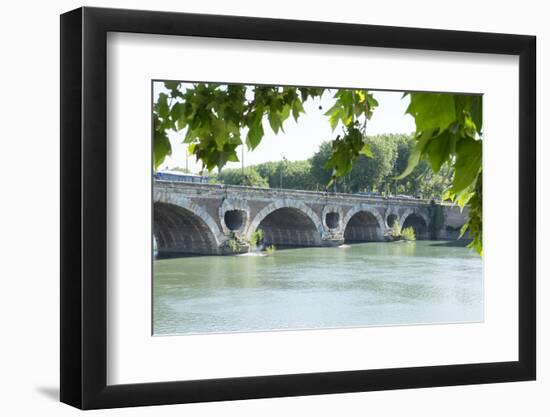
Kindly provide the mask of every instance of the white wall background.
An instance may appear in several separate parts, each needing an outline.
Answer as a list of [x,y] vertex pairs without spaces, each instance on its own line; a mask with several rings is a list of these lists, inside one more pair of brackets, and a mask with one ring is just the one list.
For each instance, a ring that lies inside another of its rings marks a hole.
[[[0,81],[1,158],[0,253],[0,321],[2,334],[0,348],[0,408],[2,415],[76,415],[78,411],[58,402],[59,274],[59,14],[83,4],[75,1],[61,0],[54,4],[36,1],[4,2],[0,16]],[[550,208],[549,197],[542,192],[550,179],[550,165],[542,166],[550,146],[541,139],[550,135],[550,128],[543,124],[542,116],[548,113],[550,83],[542,73],[549,74],[550,33],[543,2],[532,0],[494,3],[464,0],[450,7],[439,1],[418,1],[394,0],[390,2],[339,1],[298,2],[294,0],[280,0],[276,2],[204,0],[199,2],[126,0],[116,2],[87,0],[89,6],[117,7],[288,18],[466,30],[533,34],[538,36],[539,202],[539,259],[538,312],[539,350],[538,381],[534,382],[276,399],[98,411],[94,415],[166,416],[173,415],[207,416],[334,415],[482,416],[549,415],[550,409],[547,394],[550,390],[550,362],[547,357],[550,343],[549,308],[550,285],[545,279],[550,270],[546,255],[550,247],[550,222],[541,213]]]

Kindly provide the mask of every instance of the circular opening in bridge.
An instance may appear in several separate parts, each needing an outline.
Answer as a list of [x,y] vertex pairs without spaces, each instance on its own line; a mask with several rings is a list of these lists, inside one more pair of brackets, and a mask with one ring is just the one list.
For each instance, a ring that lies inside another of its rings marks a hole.
[[448,235],[448,237],[458,239],[459,237],[462,239],[469,239],[469,228],[466,229],[464,233],[460,237],[460,233],[461,231],[463,226],[454,227],[450,225],[446,225],[445,229]]
[[397,216],[394,214],[389,214],[387,218],[387,225],[392,228],[397,219]]
[[228,229],[232,231],[236,231],[242,228],[244,224],[246,219],[246,215],[245,211],[241,210],[227,210],[224,215],[224,221]]
[[446,227],[446,231],[449,232],[459,232],[461,229],[461,227],[454,227],[449,225],[447,226]]
[[330,212],[326,214],[326,216],[325,221],[328,228],[333,229],[337,228],[339,225],[340,217],[339,213],[335,212]]

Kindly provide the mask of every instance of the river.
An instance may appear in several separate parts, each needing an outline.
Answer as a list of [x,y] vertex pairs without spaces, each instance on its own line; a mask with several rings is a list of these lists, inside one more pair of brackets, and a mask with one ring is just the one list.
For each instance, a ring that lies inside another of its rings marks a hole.
[[154,335],[224,332],[356,327],[366,326],[470,322],[483,321],[483,284],[481,259],[475,252],[452,243],[440,241],[419,241],[415,242],[375,242],[347,245],[336,248],[304,248],[279,250],[268,256],[201,256],[154,260],[153,326]]

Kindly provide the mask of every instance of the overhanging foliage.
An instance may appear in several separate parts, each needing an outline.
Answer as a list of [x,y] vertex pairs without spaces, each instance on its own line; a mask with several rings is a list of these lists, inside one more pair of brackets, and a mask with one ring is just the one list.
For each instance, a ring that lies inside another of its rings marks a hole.
[[[168,93],[160,93],[153,109],[154,135],[153,153],[155,169],[172,153],[171,145],[167,134],[168,130],[185,132],[184,141],[188,146],[188,151],[210,171],[216,168],[221,169],[226,163],[239,161],[237,147],[244,144],[252,151],[259,145],[265,134],[264,125],[265,119],[274,133],[284,132],[284,123],[292,116],[296,122],[304,112],[304,102],[331,92],[323,88],[231,85],[211,83],[195,83],[185,89],[180,82],[164,82]],[[462,231],[468,230],[473,239],[471,246],[482,254],[482,97],[477,95],[433,93],[407,93],[411,98],[407,111],[416,121],[416,145],[410,154],[407,167],[396,179],[402,179],[409,175],[422,160],[428,160],[434,173],[438,173],[446,163],[455,171],[450,185],[443,197],[454,201],[462,207],[469,205],[469,220]],[[329,184],[350,173],[360,156],[373,157],[371,146],[365,139],[365,127],[378,105],[371,92],[354,89],[338,89],[333,95],[334,103],[325,114],[333,130],[342,129],[331,142],[330,153],[323,166],[332,172]]]

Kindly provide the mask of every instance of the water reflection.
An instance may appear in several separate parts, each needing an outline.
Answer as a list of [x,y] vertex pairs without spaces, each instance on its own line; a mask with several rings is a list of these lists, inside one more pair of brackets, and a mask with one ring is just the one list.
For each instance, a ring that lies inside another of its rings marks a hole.
[[448,245],[443,242],[418,241],[413,243],[400,242],[356,244],[339,248],[302,248],[276,251],[272,256],[191,257],[156,260],[154,264],[154,334],[165,334],[271,330],[424,323],[461,322],[479,321],[483,319],[482,287],[482,261],[476,254],[464,247]]

